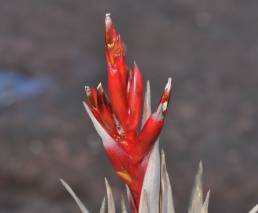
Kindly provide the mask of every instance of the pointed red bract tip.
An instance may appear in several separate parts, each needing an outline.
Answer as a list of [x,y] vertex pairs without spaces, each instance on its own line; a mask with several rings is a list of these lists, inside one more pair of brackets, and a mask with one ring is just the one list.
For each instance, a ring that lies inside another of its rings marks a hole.
[[106,35],[105,33],[106,44],[108,45],[112,45],[115,40],[117,35],[115,29],[113,25],[112,20],[109,13],[106,14],[105,23],[105,29]]
[[164,90],[164,91],[161,98],[160,102],[162,105],[162,111],[164,115],[165,115],[165,114],[167,111],[167,109],[170,99],[172,87],[172,80],[173,79],[169,78]]

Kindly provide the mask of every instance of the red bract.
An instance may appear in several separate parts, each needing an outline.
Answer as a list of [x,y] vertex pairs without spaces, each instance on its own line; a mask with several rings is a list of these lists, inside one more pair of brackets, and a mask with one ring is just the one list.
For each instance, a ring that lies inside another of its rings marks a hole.
[[107,154],[117,174],[125,183],[129,187],[131,200],[130,198],[132,212],[138,212],[141,192],[144,176],[146,169],[150,150],[157,139],[164,124],[164,118],[166,113],[171,91],[171,81],[170,77],[161,98],[160,102],[155,112],[149,116],[139,132],[138,129],[140,121],[142,105],[143,87],[142,76],[138,67],[135,62],[132,70],[127,67],[125,61],[125,52],[120,35],[116,31],[109,15],[106,15],[105,26],[105,37],[106,55],[108,74],[108,89],[109,101],[100,83],[96,89],[93,87],[85,87],[86,90],[87,100],[84,104],[86,109],[89,114],[98,133],[102,139]]

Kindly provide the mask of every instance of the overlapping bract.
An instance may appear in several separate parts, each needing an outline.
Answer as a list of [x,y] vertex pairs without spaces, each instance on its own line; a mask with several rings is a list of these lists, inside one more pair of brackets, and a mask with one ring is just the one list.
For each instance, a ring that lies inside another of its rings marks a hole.
[[169,101],[171,90],[171,79],[169,78],[156,111],[143,119],[141,131],[138,131],[141,116],[143,89],[143,83],[142,76],[138,67],[135,62],[132,70],[127,67],[125,61],[125,52],[121,38],[115,29],[109,14],[107,14],[105,21],[105,36],[106,56],[108,75],[108,91],[109,99],[105,94],[101,82],[97,88],[85,86],[87,98],[86,103],[84,103],[86,109],[90,116],[97,131],[102,139],[107,154],[117,174],[129,187],[131,196],[131,206],[136,213],[139,207],[141,190],[148,161],[149,152],[157,139],[164,124],[164,119]]

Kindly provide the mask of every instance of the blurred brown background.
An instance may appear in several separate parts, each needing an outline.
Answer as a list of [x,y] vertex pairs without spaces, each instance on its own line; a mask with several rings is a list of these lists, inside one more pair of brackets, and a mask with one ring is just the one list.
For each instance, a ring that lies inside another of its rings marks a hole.
[[186,212],[195,173],[200,159],[204,164],[204,178],[205,192],[211,188],[210,212],[246,212],[258,202],[258,56],[258,0],[210,0],[134,1],[40,0],[0,0],[0,212],[17,213],[51,213],[80,212],[76,205],[58,181],[60,177],[66,180],[75,190],[92,212],[97,212],[104,193],[104,177],[109,178],[117,199],[124,189],[113,172],[102,147],[101,142],[82,106],[84,84],[97,85],[100,80],[106,85],[106,67],[104,57],[104,17],[106,12],[112,13],[113,19],[127,46],[129,64],[136,60],[143,74],[145,80],[150,79],[153,95],[153,108],[157,103],[168,76],[173,76],[173,99],[161,138],[162,144],[166,151],[168,168],[172,182],[177,212]]

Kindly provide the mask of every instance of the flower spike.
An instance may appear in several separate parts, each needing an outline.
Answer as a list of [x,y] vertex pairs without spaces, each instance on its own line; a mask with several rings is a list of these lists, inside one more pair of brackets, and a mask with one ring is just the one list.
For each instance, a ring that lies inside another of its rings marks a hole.
[[150,151],[158,137],[164,124],[164,121],[167,110],[171,92],[171,78],[169,78],[164,91],[162,95],[156,111],[151,114],[150,103],[150,86],[148,81],[145,99],[142,125],[142,129],[138,131],[141,116],[143,93],[143,83],[142,76],[138,67],[135,62],[132,69],[127,68],[125,61],[125,51],[121,37],[116,31],[110,16],[108,13],[105,20],[105,39],[108,80],[108,90],[109,100],[105,94],[101,83],[97,86],[97,90],[93,87],[85,87],[87,100],[84,103],[85,108],[89,115],[96,129],[102,140],[106,152],[116,173],[128,187],[128,192],[130,199],[131,213],[137,213],[139,210],[139,206],[144,177],[148,163]]

